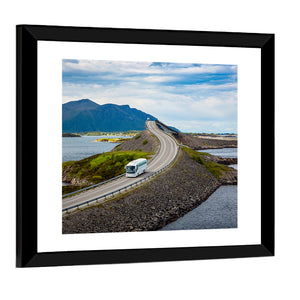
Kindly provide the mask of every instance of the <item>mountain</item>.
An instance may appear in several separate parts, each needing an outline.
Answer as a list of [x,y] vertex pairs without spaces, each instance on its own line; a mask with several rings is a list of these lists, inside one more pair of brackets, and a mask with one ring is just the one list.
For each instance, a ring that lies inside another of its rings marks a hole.
[[62,111],[63,133],[85,132],[92,131],[101,131],[105,132],[116,131],[141,130],[145,130],[145,121],[148,119],[154,121],[156,118],[139,110],[132,108],[128,105],[124,105],[108,104],[100,105],[88,99],[81,99],[83,100],[73,101],[63,104]]

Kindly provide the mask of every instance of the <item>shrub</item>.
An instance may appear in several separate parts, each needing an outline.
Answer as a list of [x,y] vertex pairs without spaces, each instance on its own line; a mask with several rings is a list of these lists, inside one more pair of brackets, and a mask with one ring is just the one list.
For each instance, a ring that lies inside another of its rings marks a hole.
[[139,151],[116,151],[114,152],[109,152],[92,156],[79,161],[63,163],[63,168],[68,176],[75,177],[80,179],[84,179],[91,183],[98,183],[119,175],[125,172],[124,167],[127,163],[135,159],[149,157],[147,156],[151,153]]
[[183,148],[184,150],[189,156],[191,158],[197,162],[205,167],[214,177],[219,178],[223,174],[221,173],[226,172],[231,169],[226,166],[221,164],[219,164],[209,160],[204,160],[202,156],[206,156],[209,154],[205,153],[197,152],[197,151],[187,148]]
[[146,145],[148,142],[148,140],[144,140],[143,143],[143,145]]

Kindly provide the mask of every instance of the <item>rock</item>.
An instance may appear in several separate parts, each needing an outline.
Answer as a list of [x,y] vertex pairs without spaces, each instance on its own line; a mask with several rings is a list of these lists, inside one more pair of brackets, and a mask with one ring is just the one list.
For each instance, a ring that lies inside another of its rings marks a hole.
[[[63,233],[113,232],[142,231],[156,230],[161,228],[170,222],[175,220],[196,207],[206,200],[221,184],[207,169],[200,164],[189,158],[185,152],[182,152],[176,165],[167,172],[160,175],[154,180],[150,181],[141,187],[112,201],[80,211],[68,214],[68,216],[63,216]],[[237,178],[237,172],[226,175],[223,180],[225,183],[232,182]],[[188,173],[183,171],[188,169]]]

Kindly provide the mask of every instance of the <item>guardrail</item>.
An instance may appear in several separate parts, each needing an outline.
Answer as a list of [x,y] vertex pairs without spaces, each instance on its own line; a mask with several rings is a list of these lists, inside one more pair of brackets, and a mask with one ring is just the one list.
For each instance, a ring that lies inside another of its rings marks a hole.
[[[83,191],[88,190],[109,182],[113,180],[117,179],[125,175],[127,173],[125,172],[117,176],[103,182],[89,186],[85,188],[69,193],[62,196],[62,198],[64,198],[78,193]],[[160,148],[160,144],[159,142],[158,148],[154,155],[151,158],[148,163],[149,163],[158,155]]]
[[170,132],[176,134],[177,134],[179,133],[175,130],[166,125],[160,121],[159,120],[155,120],[156,125],[162,129],[166,132]]
[[107,197],[112,196],[115,194],[119,193],[124,190],[128,189],[141,183],[147,180],[148,180],[159,173],[163,172],[165,169],[172,165],[178,156],[179,155],[179,151],[177,151],[176,155],[172,161],[167,165],[161,169],[142,179],[134,183],[122,188],[110,193],[94,198],[79,204],[63,209],[62,212],[66,212],[69,210],[75,209],[80,207],[81,206],[87,205],[91,203]]
[[111,181],[119,178],[125,175],[127,173],[125,172],[117,176],[103,182],[93,185],[87,187],[70,193],[63,195],[62,198],[64,198],[71,195],[84,191],[89,189],[94,188],[101,185]]
[[[88,190],[109,182],[119,178],[125,175],[127,173],[125,172],[115,177],[111,178],[110,179],[103,182],[98,183],[76,191],[63,195],[62,198],[64,198],[78,193],[83,191]],[[148,163],[149,163],[158,155],[160,148],[160,143],[156,152],[151,158]]]

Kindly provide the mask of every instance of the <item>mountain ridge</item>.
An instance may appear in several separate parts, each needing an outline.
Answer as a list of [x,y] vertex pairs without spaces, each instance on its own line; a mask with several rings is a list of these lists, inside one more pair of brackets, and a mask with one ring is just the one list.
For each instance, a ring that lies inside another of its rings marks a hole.
[[107,132],[116,131],[145,130],[145,121],[148,119],[152,121],[158,119],[153,116],[135,108],[132,108],[128,105],[119,105],[110,103],[101,105],[96,103],[89,99],[83,99],[67,102],[62,105],[62,125],[63,133],[72,133],[79,132],[98,131]]

